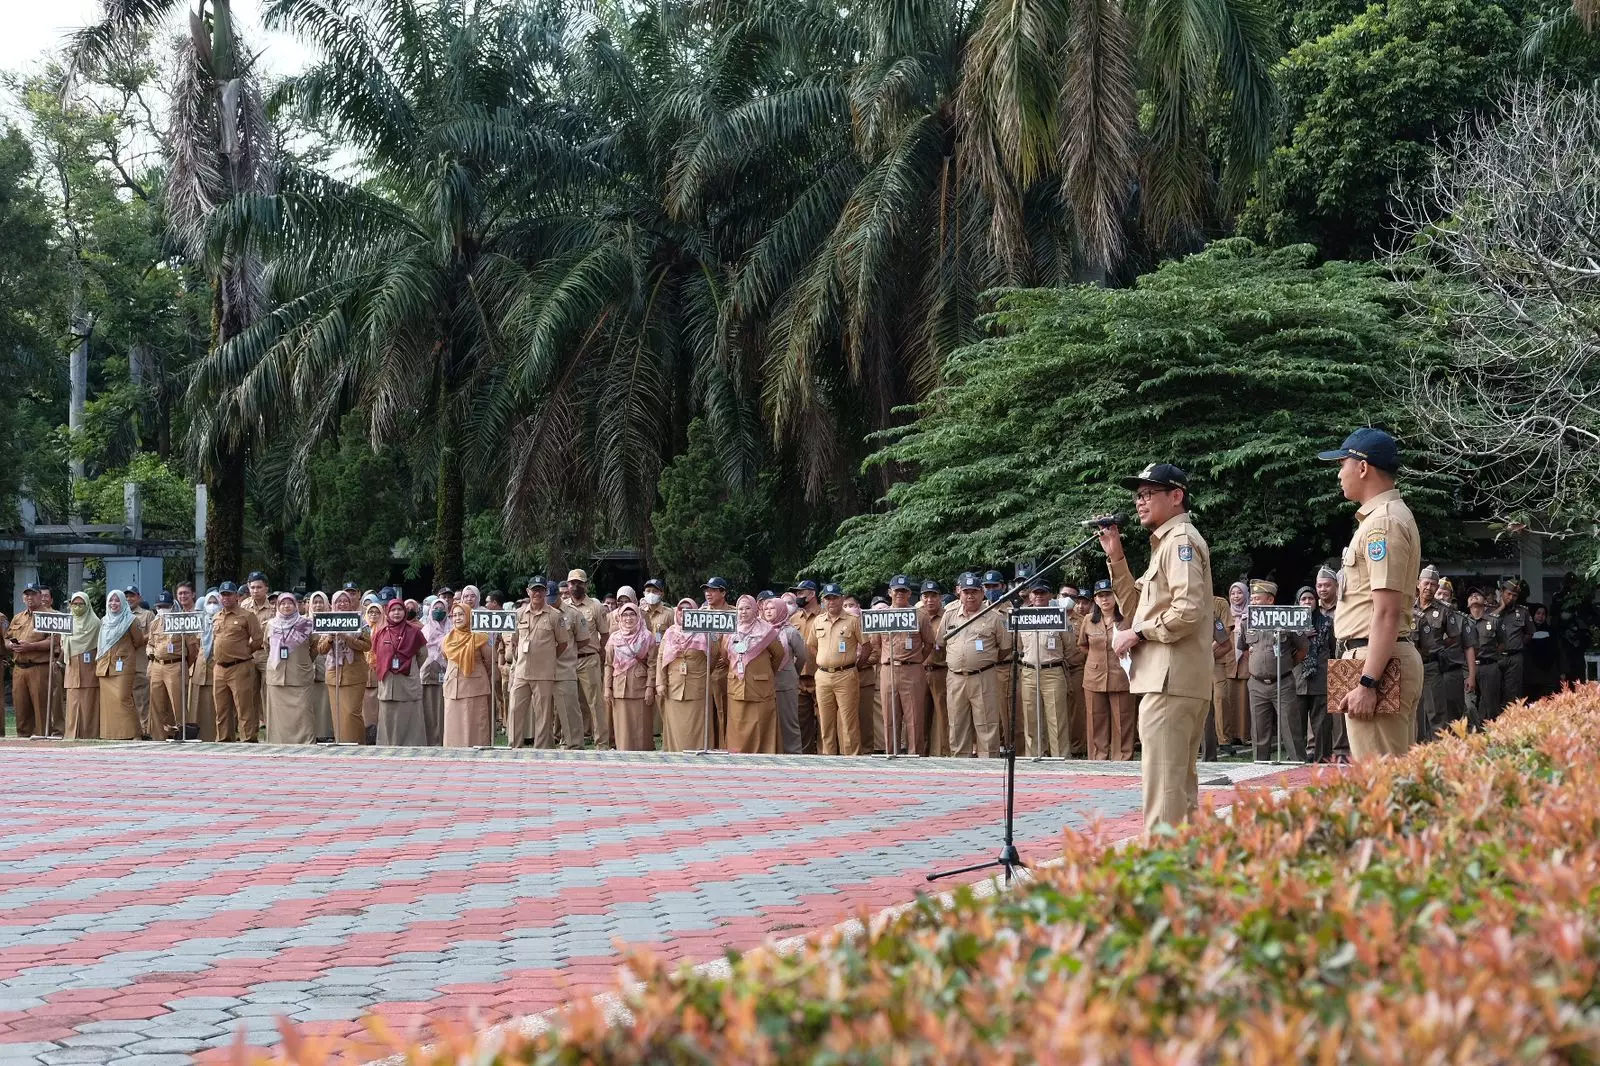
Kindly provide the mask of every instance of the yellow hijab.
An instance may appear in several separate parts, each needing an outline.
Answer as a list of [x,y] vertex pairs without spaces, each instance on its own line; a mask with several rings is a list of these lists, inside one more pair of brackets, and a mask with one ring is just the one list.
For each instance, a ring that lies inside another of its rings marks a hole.
[[457,622],[443,637],[442,648],[444,656],[448,663],[454,664],[460,674],[470,676],[475,670],[479,651],[487,642],[486,636],[472,632],[470,611],[465,611],[466,619],[465,623]]

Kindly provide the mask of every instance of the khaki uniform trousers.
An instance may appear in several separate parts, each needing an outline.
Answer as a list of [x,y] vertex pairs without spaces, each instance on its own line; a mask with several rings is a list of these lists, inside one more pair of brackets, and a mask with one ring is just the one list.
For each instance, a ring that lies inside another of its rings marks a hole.
[[150,681],[147,659],[146,670],[135,670],[133,682],[133,699],[138,720],[143,734],[158,739],[164,739],[160,734],[152,732],[150,720]]
[[150,700],[149,719],[150,735],[157,740],[165,739],[168,730],[176,732],[179,719],[184,713],[184,688],[187,682],[185,664],[180,661],[168,662],[152,660],[149,667]]
[[1250,739],[1247,686],[1248,678],[1224,678],[1213,682],[1214,719],[1218,742],[1222,744],[1240,744]]
[[1071,744],[1064,753],[1071,757],[1082,758],[1087,756],[1088,719],[1083,687],[1083,672],[1081,667],[1076,668],[1068,667],[1066,671],[1067,698],[1068,704],[1067,714],[1070,732],[1067,741]]
[[947,711],[949,718],[951,755],[961,757],[974,755],[974,737],[978,757],[998,757],[1001,738],[998,667],[991,667],[974,674],[962,675],[951,669],[947,673]]
[[1069,735],[1072,731],[1066,672],[1061,665],[1038,668],[1023,664],[1020,669],[1018,715],[1022,722],[1026,744],[1024,754],[1029,757],[1045,756],[1066,757],[1069,749]]
[[797,678],[796,707],[801,739],[801,749],[803,754],[818,754],[820,749],[820,730],[817,716],[814,678],[803,676]]
[[[579,654],[576,670],[582,721],[585,728],[591,729],[596,746],[609,748],[612,744],[612,731],[608,704],[604,697],[604,671],[600,656],[596,654]],[[567,737],[564,730],[562,740],[563,745],[581,747],[583,739],[582,732],[576,737]],[[554,742],[548,745],[535,745],[554,747]]]
[[947,666],[929,667],[926,673],[929,706],[929,725],[927,733],[927,747],[923,754],[935,757],[947,757],[951,754],[950,743],[951,732],[947,706],[948,678]]
[[558,680],[554,682],[554,704],[560,746],[570,749],[582,749],[584,732],[580,698],[579,681],[575,680]]
[[856,669],[848,667],[830,671],[819,668],[815,677],[816,689],[816,709],[819,728],[819,753],[825,755],[858,755],[862,754],[859,727],[859,709],[860,687]]
[[[47,690],[50,678],[49,667],[46,663],[20,664],[13,665],[12,680],[12,690],[17,736],[27,737],[48,732]],[[0,728],[4,720],[0,719]]]
[[1147,836],[1160,824],[1176,826],[1188,820],[1197,809],[1199,796],[1196,763],[1208,702],[1204,699],[1179,696],[1163,693],[1146,693],[1139,697],[1138,717],[1142,757],[1143,808]]
[[924,666],[917,664],[905,663],[892,666],[887,665],[880,667],[879,691],[883,709],[887,742],[897,743],[900,750],[912,754],[925,754],[927,742],[926,712],[927,684]]
[[236,736],[239,741],[253,743],[258,742],[261,722],[259,697],[262,675],[253,660],[247,660],[226,666],[219,663],[213,669],[213,698],[216,721],[216,733],[219,738]]
[[1084,695],[1087,705],[1088,727],[1088,758],[1092,760],[1130,761],[1133,757],[1134,743],[1138,729],[1137,697],[1127,692],[1101,692],[1084,690]]
[[[1345,717],[1351,757],[1354,761],[1380,755],[1400,755],[1405,753],[1414,741],[1417,715],[1423,686],[1423,665],[1419,653],[1413,644],[1407,641],[1395,643],[1393,657],[1400,665],[1400,713],[1365,719]],[[1367,648],[1356,648],[1346,653],[1345,657],[1365,661]]]
[[66,694],[63,664],[58,660],[49,696],[50,712],[47,734],[54,736],[64,735]]
[[[507,730],[510,747],[520,747],[528,744],[540,748],[555,748],[555,681],[551,679],[531,680],[512,677],[511,684]],[[577,727],[581,745],[582,726],[580,721]]]
[[885,752],[887,743],[886,732],[887,724],[880,705],[877,668],[870,665],[856,670],[859,689],[858,706],[859,734],[864,752]]

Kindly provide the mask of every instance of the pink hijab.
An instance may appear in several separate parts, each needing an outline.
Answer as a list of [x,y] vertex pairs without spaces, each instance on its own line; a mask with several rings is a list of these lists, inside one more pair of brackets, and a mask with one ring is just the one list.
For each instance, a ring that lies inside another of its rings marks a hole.
[[636,666],[647,664],[651,650],[654,645],[654,637],[644,623],[636,606],[625,601],[615,612],[615,617],[619,624],[624,617],[631,615],[634,622],[633,632],[629,633],[620,624],[611,631],[607,646],[612,658],[613,670],[625,673]]
[[706,634],[689,635],[682,630],[683,612],[687,609],[698,609],[698,603],[693,599],[686,597],[677,602],[675,612],[674,623],[663,633],[661,663],[669,664],[685,651],[692,650],[706,652],[708,647]]
[[[286,620],[275,613],[269,623],[270,660],[275,662],[279,659],[282,650],[292,651],[310,636],[312,628],[311,618],[296,613]],[[283,592],[276,598],[275,605],[280,604],[286,600],[298,606],[298,599],[293,593]]]
[[[767,649],[778,637],[778,630],[760,617],[757,602],[753,596],[746,594],[740,596],[736,606],[742,611],[747,605],[756,612],[754,620],[747,626],[741,622],[736,626],[734,639],[727,642],[726,656],[740,679],[744,678],[747,667]],[[743,652],[734,650],[740,643],[744,648]]]

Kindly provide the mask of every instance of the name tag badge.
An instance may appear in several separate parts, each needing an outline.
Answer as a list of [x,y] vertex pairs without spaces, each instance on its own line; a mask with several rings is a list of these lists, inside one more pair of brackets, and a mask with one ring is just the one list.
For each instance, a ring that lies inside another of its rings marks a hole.
[[114,660],[114,672],[121,673],[124,667],[123,660],[120,658]]
[[687,674],[687,662],[685,662],[680,665],[680,674],[686,676]]
[[909,636],[905,638],[905,650],[910,651],[914,650],[914,638]]
[[93,659],[93,653],[89,652],[85,652],[82,656],[82,661],[86,664],[91,663]]
[[168,641],[166,645],[166,650],[169,655],[175,653],[175,649],[174,642]]
[[846,653],[847,649],[846,641],[841,639],[838,643],[838,652],[842,654]]
[[984,651],[984,642],[981,638],[975,639],[974,645],[975,651],[980,652]]
[[285,648],[280,648],[280,660],[287,660],[289,657],[289,649]]
[[400,657],[396,656],[391,658],[391,670],[399,670],[401,665]]
[[1047,640],[1047,650],[1055,650],[1057,647],[1057,638],[1053,637],[1049,637]]

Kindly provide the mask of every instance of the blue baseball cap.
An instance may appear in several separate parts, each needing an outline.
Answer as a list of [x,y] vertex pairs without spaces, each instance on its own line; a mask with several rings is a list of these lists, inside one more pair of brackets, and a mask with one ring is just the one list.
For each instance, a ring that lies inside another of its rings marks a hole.
[[843,593],[841,586],[835,583],[827,583],[822,588],[821,593],[824,598],[838,597],[842,597]]
[[1338,449],[1319,452],[1318,458],[1325,461],[1341,461],[1347,457],[1367,462],[1371,465],[1392,474],[1398,472],[1401,464],[1397,442],[1393,436],[1379,429],[1365,427],[1353,431]]
[[905,588],[909,590],[913,588],[913,583],[907,575],[900,574],[893,577],[888,584],[889,589]]
[[982,587],[982,581],[974,572],[964,572],[957,578],[956,587],[959,589],[974,589]]
[[996,585],[1005,585],[1005,578],[999,571],[990,569],[983,576],[983,583],[987,585],[991,584]]
[[818,591],[818,585],[814,580],[807,579],[798,582],[789,589],[789,591],[809,591],[814,593]]
[[217,586],[217,591],[221,594],[238,594],[238,587],[234,581],[225,580]]
[[932,592],[942,594],[943,590],[938,581],[933,579],[928,579],[923,582],[921,586],[921,592],[926,593]]
[[703,589],[715,589],[724,591],[728,591],[729,586],[724,578],[717,576],[712,576],[705,581],[702,586]]

